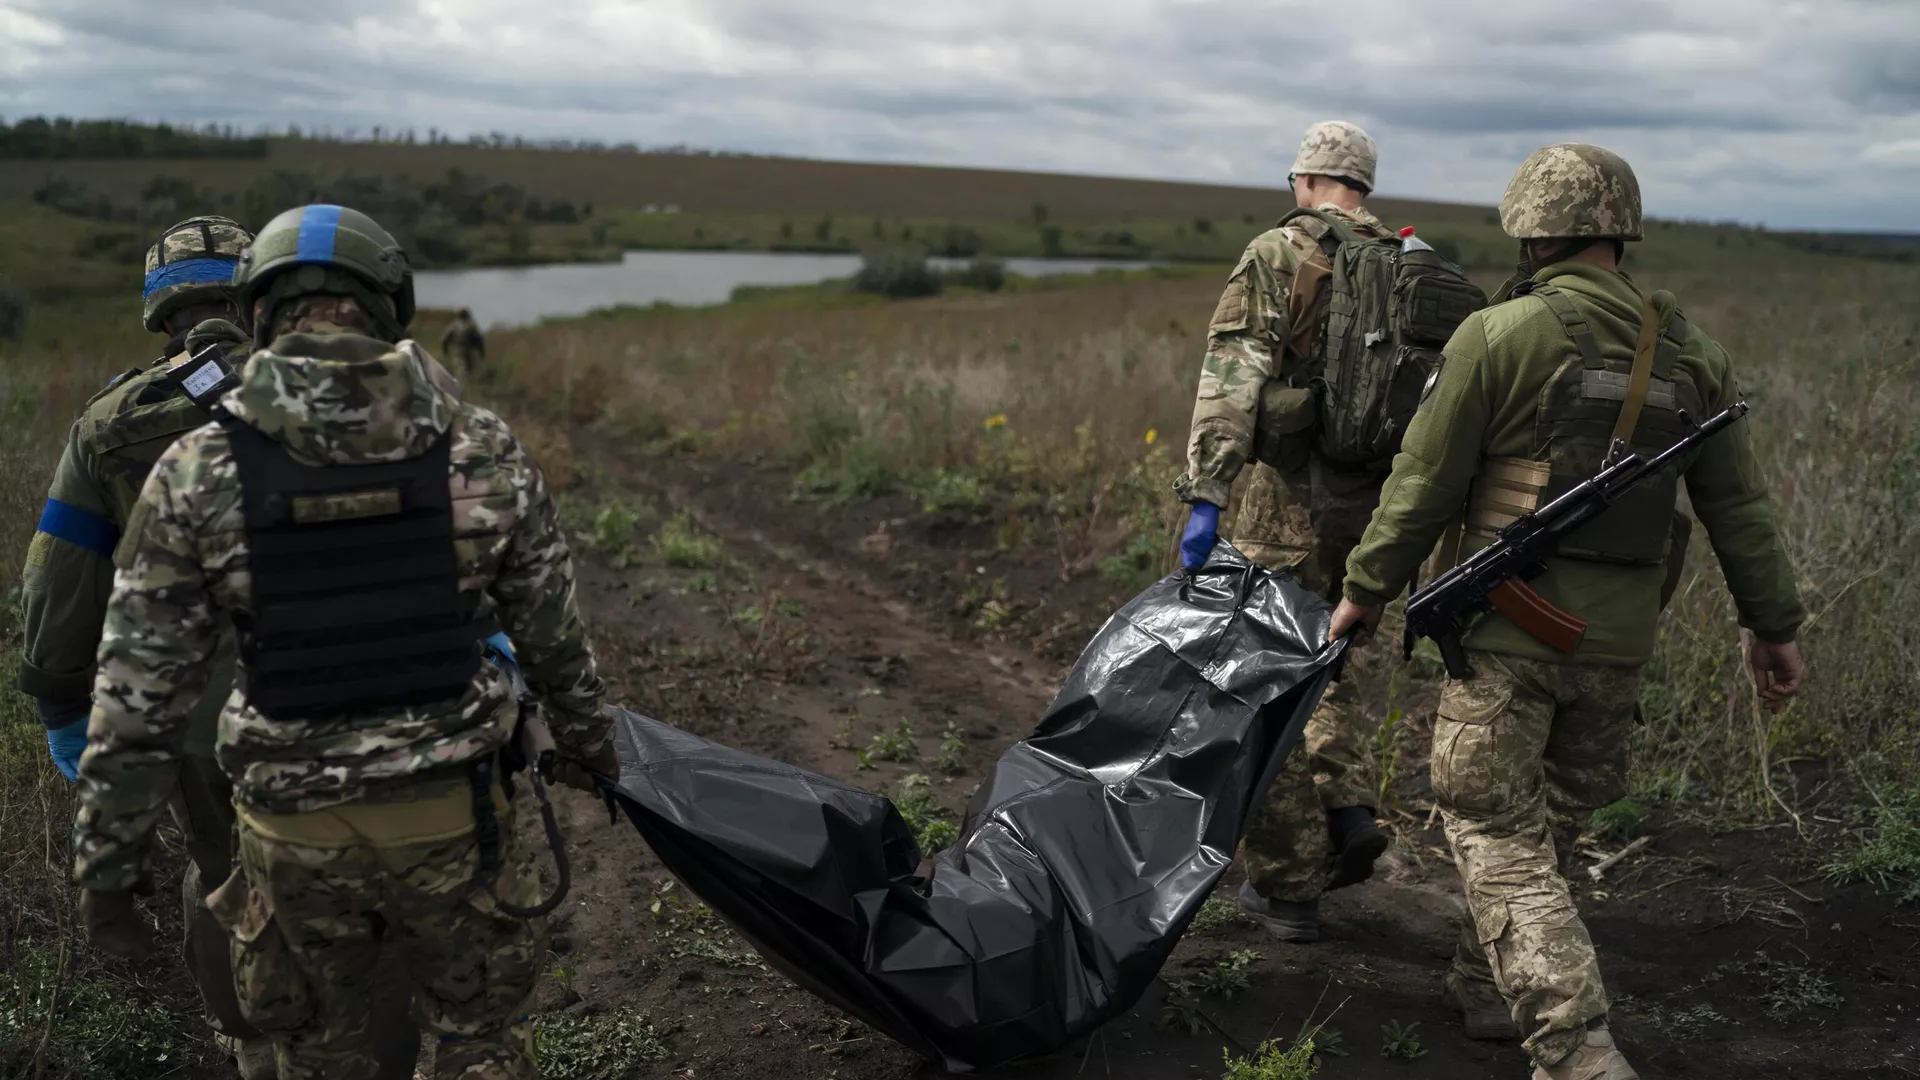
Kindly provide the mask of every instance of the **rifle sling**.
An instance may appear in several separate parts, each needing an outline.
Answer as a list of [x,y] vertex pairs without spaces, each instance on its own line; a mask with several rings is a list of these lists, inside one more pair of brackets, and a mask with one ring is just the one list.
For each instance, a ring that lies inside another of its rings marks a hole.
[[1659,340],[1659,317],[1651,298],[1645,298],[1633,362],[1625,397],[1612,436],[1613,441],[1631,445],[1633,433],[1647,399],[1653,367],[1655,348]]

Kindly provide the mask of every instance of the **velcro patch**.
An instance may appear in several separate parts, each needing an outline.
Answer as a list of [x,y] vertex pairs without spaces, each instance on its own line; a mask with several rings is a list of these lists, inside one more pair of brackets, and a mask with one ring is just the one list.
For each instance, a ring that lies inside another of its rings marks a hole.
[[292,501],[293,520],[298,524],[313,524],[385,516],[400,513],[403,507],[402,493],[396,488],[365,491],[296,496]]

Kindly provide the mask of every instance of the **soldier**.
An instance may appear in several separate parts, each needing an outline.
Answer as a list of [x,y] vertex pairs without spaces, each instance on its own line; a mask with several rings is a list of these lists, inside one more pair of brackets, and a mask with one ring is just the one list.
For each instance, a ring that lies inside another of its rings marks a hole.
[[463,379],[478,377],[485,358],[485,339],[469,308],[463,307],[442,333],[441,344],[457,376]]
[[[1181,499],[1193,505],[1181,554],[1189,570],[1202,566],[1215,543],[1218,519],[1236,477],[1250,460],[1257,422],[1272,428],[1279,417],[1260,417],[1262,390],[1276,380],[1291,390],[1300,420],[1278,424],[1296,445],[1283,469],[1257,461],[1232,539],[1238,549],[1269,568],[1292,567],[1302,584],[1331,600],[1338,596],[1347,553],[1356,542],[1378,497],[1384,469],[1339,467],[1310,452],[1313,397],[1308,384],[1320,371],[1328,296],[1330,223],[1315,216],[1296,216],[1253,240],[1233,272],[1211,321],[1189,443],[1189,470],[1175,485]],[[1238,896],[1240,907],[1281,940],[1305,942],[1319,938],[1318,902],[1323,891],[1366,880],[1390,838],[1375,821],[1376,796],[1368,773],[1366,743],[1370,730],[1350,681],[1333,684],[1306,728],[1306,754],[1293,754],[1250,824],[1240,854],[1248,878]],[[1368,238],[1392,233],[1361,204],[1374,182],[1377,154],[1373,140],[1356,125],[1335,121],[1315,124],[1306,133],[1289,176],[1298,207],[1315,209]]]
[[[112,583],[111,555],[152,464],[179,435],[205,424],[210,416],[187,384],[201,371],[185,347],[189,327],[210,319],[230,344],[245,342],[230,277],[252,235],[228,218],[207,216],[188,219],[167,229],[147,254],[142,316],[147,330],[168,335],[159,359],[121,375],[93,398],[73,425],[30,548],[23,578],[24,638],[19,687],[35,698],[56,767],[71,781],[86,743],[95,658]],[[232,683],[232,636],[222,634],[205,694],[190,709],[179,772],[180,783],[169,805],[189,856],[182,884],[186,958],[218,1039],[248,1076],[271,1076],[271,1042],[260,1039],[240,1014],[232,983],[226,937],[203,903],[206,895],[231,872],[233,819],[230,786],[212,757],[218,713]]]
[[186,712],[208,679],[220,615],[238,626],[239,681],[221,716],[218,759],[234,787],[240,867],[208,901],[233,936],[233,976],[245,1018],[274,1038],[282,1080],[373,1077],[378,1067],[367,1046],[377,949],[396,948],[411,983],[416,1017],[438,1039],[437,1076],[535,1077],[525,1004],[534,986],[545,926],[506,911],[531,904],[540,886],[501,790],[495,759],[514,733],[516,711],[506,675],[481,659],[481,642],[502,623],[512,636],[527,681],[545,702],[562,759],[559,779],[583,788],[618,771],[594,666],[574,599],[572,566],[542,474],[497,416],[457,399],[443,373],[404,333],[414,307],[406,255],[380,226],[354,210],[316,204],[275,217],[242,256],[233,281],[259,343],[215,420],[181,438],[154,466],[115,555],[117,573],[102,639],[74,836],[82,921],[101,946],[135,955],[148,944],[131,895],[147,876],[154,819],[178,777]]
[[[1636,179],[1625,161],[1601,147],[1565,143],[1540,150],[1523,162],[1500,203],[1502,228],[1522,242],[1523,266],[1510,300],[1467,319],[1446,347],[1444,364],[1413,421],[1369,528],[1348,562],[1345,590],[1330,633],[1366,636],[1444,531],[1459,523],[1469,552],[1486,543],[1498,528],[1597,470],[1617,437],[1642,452],[1665,449],[1685,430],[1681,412],[1705,417],[1739,397],[1732,364],[1723,348],[1683,317],[1669,292],[1646,295],[1617,267],[1626,242],[1641,239],[1641,201]],[[1586,811],[1624,794],[1628,743],[1641,676],[1655,637],[1679,477],[1644,487],[1563,545],[1531,587],[1588,625],[1570,656],[1542,643],[1500,614],[1486,615],[1465,637],[1475,677],[1445,683],[1433,734],[1432,783],[1467,896],[1470,920],[1446,982],[1449,1001],[1469,1012],[1497,990],[1537,1067],[1535,1080],[1626,1080],[1637,1075],[1613,1044],[1595,952],[1557,864],[1548,804],[1553,788]],[[1804,668],[1794,639],[1804,617],[1745,422],[1708,441],[1683,471],[1692,510],[1705,526],[1752,643],[1749,661],[1763,699],[1776,709],[1798,690]]]

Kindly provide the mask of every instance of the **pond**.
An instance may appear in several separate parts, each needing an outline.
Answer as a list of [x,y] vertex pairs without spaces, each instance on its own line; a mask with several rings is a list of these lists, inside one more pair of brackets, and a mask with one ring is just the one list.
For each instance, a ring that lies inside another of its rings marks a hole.
[[[492,327],[529,325],[543,318],[581,315],[592,310],[626,304],[644,306],[662,302],[678,305],[718,304],[728,300],[737,285],[803,285],[852,276],[860,267],[859,255],[715,251],[631,251],[618,263],[587,263],[419,272],[415,277],[418,307],[443,309],[470,308],[481,325]],[[1008,272],[1028,276],[1087,273],[1100,269],[1140,269],[1155,264],[1106,260],[1017,258],[1004,260]],[[966,260],[930,259],[939,268],[964,267]]]

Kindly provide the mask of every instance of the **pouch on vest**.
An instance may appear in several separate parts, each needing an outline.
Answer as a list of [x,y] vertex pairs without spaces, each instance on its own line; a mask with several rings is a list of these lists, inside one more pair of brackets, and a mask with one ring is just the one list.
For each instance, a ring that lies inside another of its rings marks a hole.
[[1334,214],[1300,207],[1285,216],[1282,225],[1302,215],[1323,222],[1330,231],[1321,241],[1333,264],[1315,388],[1319,403],[1319,456],[1342,466],[1381,466],[1391,461],[1419,404],[1424,387],[1439,365],[1441,348],[1465,317],[1486,306],[1486,295],[1459,268],[1433,250],[1402,251],[1398,237],[1365,237]]
[[450,472],[450,437],[444,435],[426,453],[406,461],[315,467],[296,463],[278,442],[231,417],[223,422],[238,468],[245,512],[251,584],[251,608],[236,617],[241,650],[240,684],[249,702],[271,718],[290,719],[457,699],[468,691],[481,662],[481,642],[495,627],[475,617],[475,598],[460,593],[460,566],[454,546]]
[[[1529,291],[1546,303],[1560,321],[1574,348],[1544,390],[1536,419],[1536,444],[1551,473],[1538,502],[1543,506],[1598,472],[1605,462],[1635,382],[1632,365],[1603,358],[1588,323],[1565,291],[1544,283]],[[1630,566],[1664,565],[1671,546],[1681,466],[1640,484],[1588,525],[1565,538],[1557,552],[1560,556]],[[1704,415],[1701,398],[1684,371],[1675,370],[1676,359],[1690,332],[1686,320],[1676,312],[1664,323],[1642,332],[1659,335],[1647,341],[1647,370],[1641,383],[1644,396],[1627,440],[1630,448],[1648,455],[1663,451],[1688,432],[1679,414]]]
[[1284,472],[1294,472],[1305,466],[1313,445],[1313,432],[1318,410],[1315,393],[1309,388],[1289,386],[1279,380],[1270,380],[1263,386],[1250,457]]

